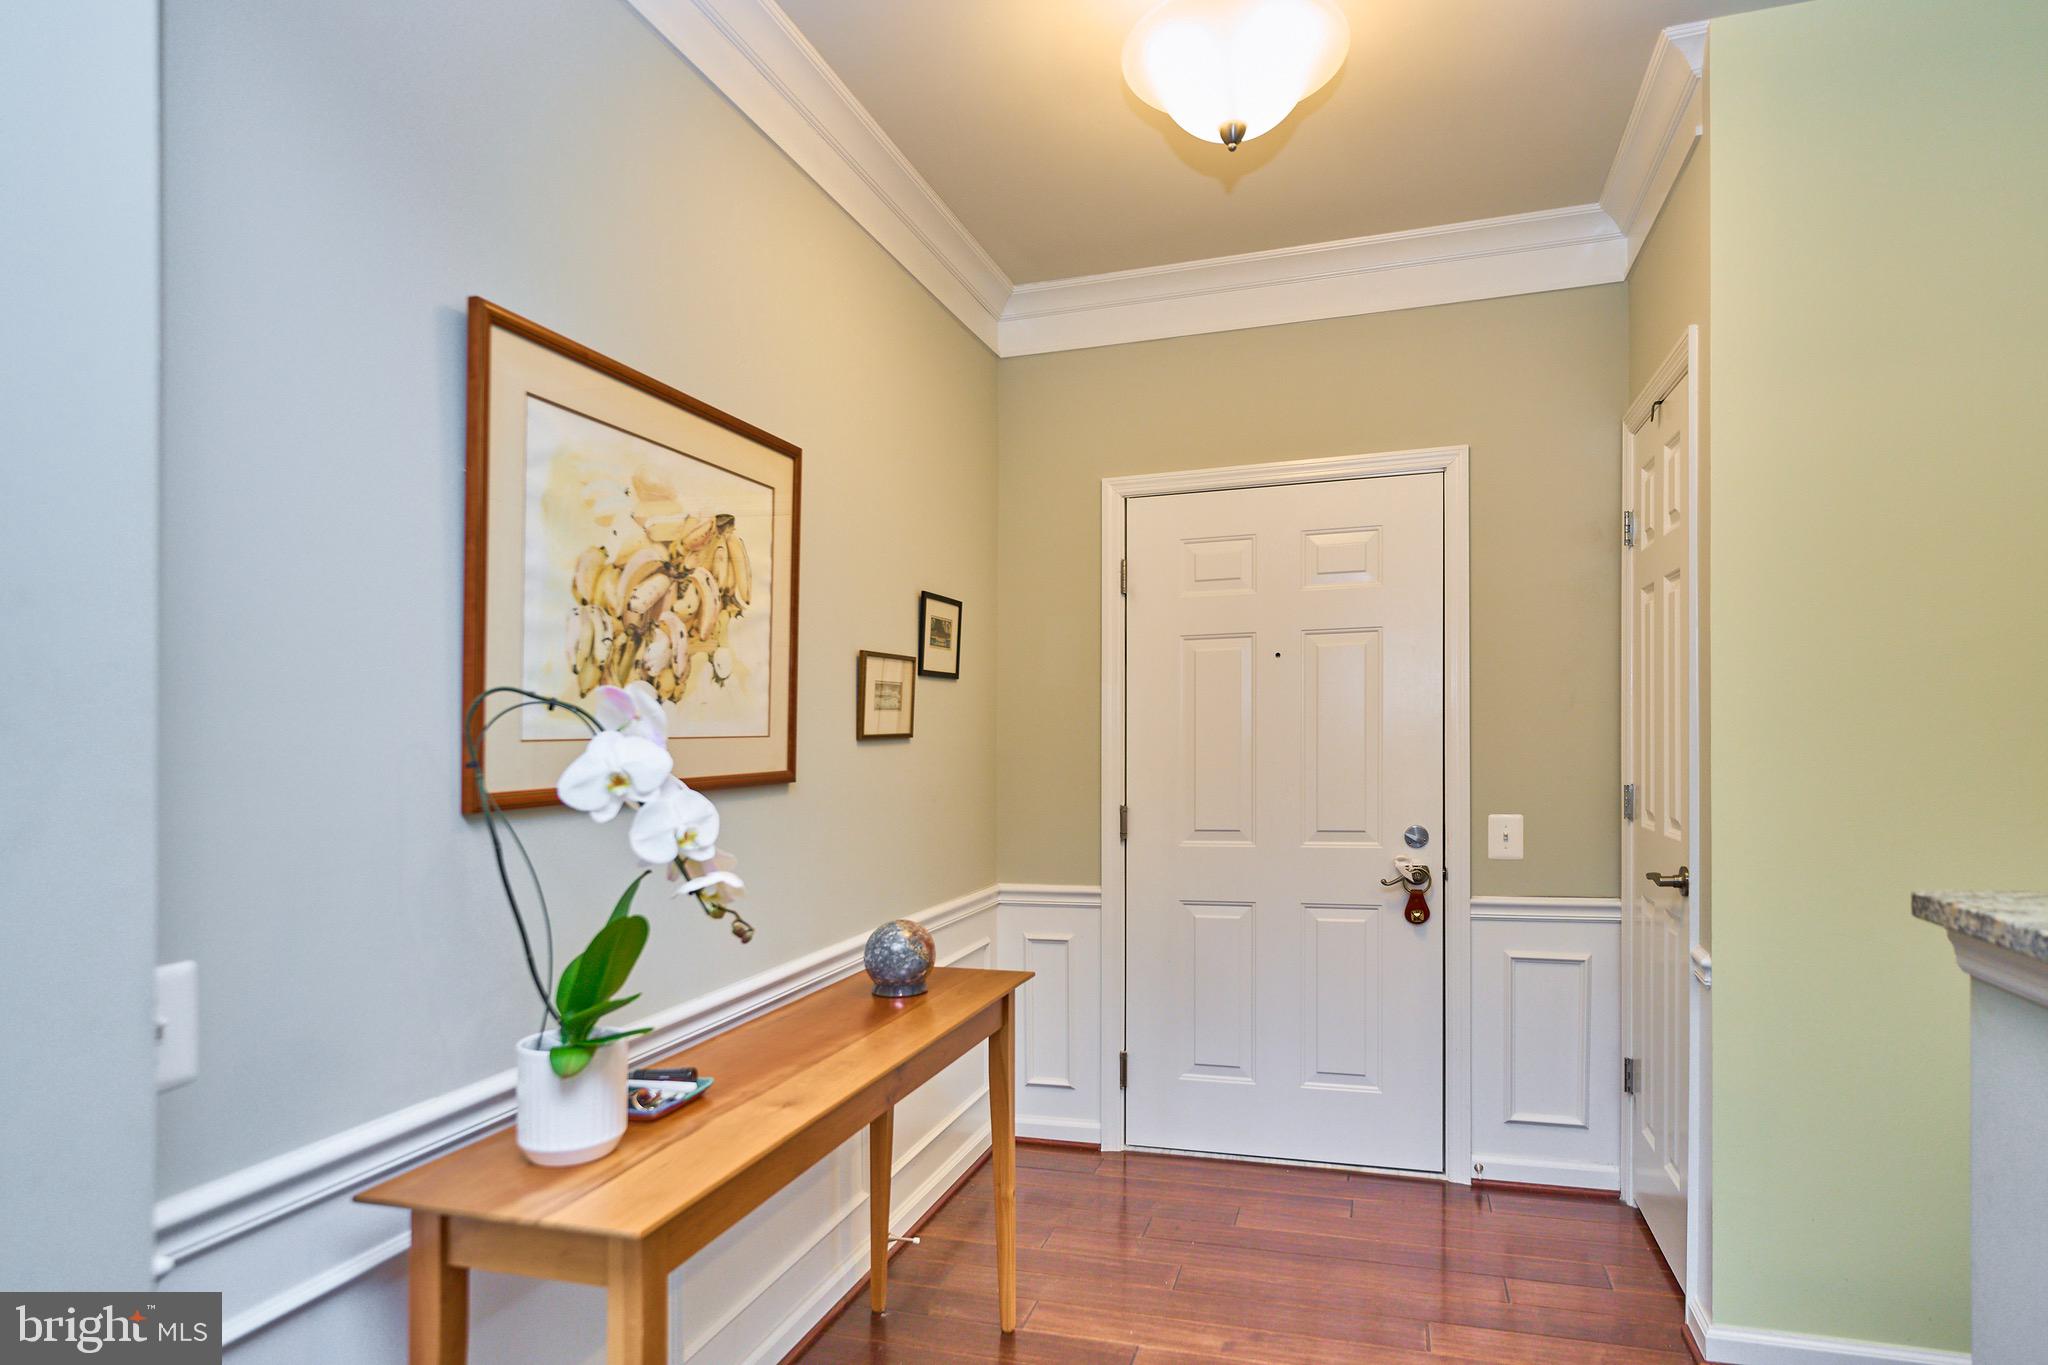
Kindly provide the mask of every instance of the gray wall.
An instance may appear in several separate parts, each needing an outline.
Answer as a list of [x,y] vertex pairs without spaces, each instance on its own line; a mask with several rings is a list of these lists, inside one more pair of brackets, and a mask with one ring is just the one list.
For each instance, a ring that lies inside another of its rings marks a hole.
[[5,489],[0,501],[0,687],[13,703],[0,712],[0,1005],[12,1033],[0,1143],[0,1282],[7,1289],[112,1289],[149,1283],[153,1080],[151,984],[156,912],[156,592],[158,513],[158,31],[156,7],[125,0],[20,0],[0,9],[0,318],[0,457]]
[[[921,686],[913,742],[855,746],[851,710],[856,649],[910,650],[920,588],[966,599],[977,639],[993,640],[994,359],[620,0],[351,0],[344,4],[168,0],[164,11],[165,457],[163,925],[165,956],[201,962],[202,1077],[164,1103],[159,1182],[166,1195],[504,1069],[535,1015],[479,826],[456,814],[465,296],[481,293],[805,447],[799,782],[719,796],[761,937],[745,948],[693,911],[662,919],[634,982],[649,1013],[994,880],[993,653],[968,653],[961,681]],[[630,871],[623,829],[555,810],[521,816],[569,942],[589,934]]]

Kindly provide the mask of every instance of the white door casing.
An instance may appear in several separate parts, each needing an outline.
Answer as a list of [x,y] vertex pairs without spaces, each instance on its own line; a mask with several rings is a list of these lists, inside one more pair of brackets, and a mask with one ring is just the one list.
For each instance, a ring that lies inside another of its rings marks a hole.
[[[1128,1141],[1154,1147],[1439,1172],[1443,1170],[1444,923],[1434,889],[1424,925],[1404,920],[1405,888],[1383,886],[1399,856],[1426,863],[1441,881],[1444,840],[1444,488],[1438,473],[1135,498],[1128,503],[1129,836]],[[1414,825],[1429,831],[1425,848],[1407,848],[1401,832]]]
[[[1694,950],[1699,944],[1696,906],[1700,875],[1697,672],[1698,555],[1694,361],[1696,328],[1631,407],[1624,429],[1623,511],[1632,519],[1633,543],[1623,548],[1623,778],[1635,797],[1623,831],[1624,973],[1624,1045],[1635,1075],[1632,1102],[1624,1106],[1624,1195],[1639,1207],[1674,1275],[1686,1286],[1693,1271],[1688,1235],[1692,1184]],[[1651,881],[1681,872],[1694,882],[1686,891]]]

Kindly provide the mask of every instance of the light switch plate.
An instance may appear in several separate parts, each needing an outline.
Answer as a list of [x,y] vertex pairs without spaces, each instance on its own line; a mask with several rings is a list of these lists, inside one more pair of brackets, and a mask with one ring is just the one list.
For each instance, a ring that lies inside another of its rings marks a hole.
[[192,1082],[198,1075],[198,1052],[197,973],[195,961],[159,965],[156,970],[155,1026],[156,1030],[156,1085],[160,1092]]
[[1488,822],[1487,857],[1496,860],[1521,860],[1524,856],[1524,817],[1520,814],[1489,814]]

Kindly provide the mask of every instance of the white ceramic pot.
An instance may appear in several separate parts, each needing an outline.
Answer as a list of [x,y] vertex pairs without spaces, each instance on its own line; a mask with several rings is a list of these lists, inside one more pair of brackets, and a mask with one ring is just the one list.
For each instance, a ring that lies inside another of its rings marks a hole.
[[541,1166],[570,1166],[598,1159],[618,1145],[627,1125],[626,1092],[629,1048],[622,1042],[599,1047],[589,1064],[579,1073],[564,1080],[551,1069],[548,1049],[558,1035],[552,1031],[523,1038],[517,1046],[517,1143],[528,1160]]

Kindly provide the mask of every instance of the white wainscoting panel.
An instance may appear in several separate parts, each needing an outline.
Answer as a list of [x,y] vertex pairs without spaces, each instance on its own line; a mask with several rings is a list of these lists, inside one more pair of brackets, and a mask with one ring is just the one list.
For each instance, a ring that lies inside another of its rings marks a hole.
[[[405,1214],[350,1202],[357,1190],[509,1122],[513,1087],[509,1071],[160,1202],[157,1212],[159,1277],[164,1289],[224,1292],[224,1336],[234,1365],[296,1365],[315,1360],[365,1365],[402,1365],[406,1358]],[[683,1346],[679,1360],[774,1364],[861,1278],[868,1263],[865,1135],[852,1139],[697,1255],[671,1278],[671,1339]],[[897,1106],[893,1225],[899,1231],[920,1217],[989,1147],[985,1051],[978,1048]],[[604,1353],[603,1294],[598,1290],[480,1273],[472,1276],[472,1360],[599,1362]],[[668,1052],[859,970],[863,934],[652,1017],[636,1058]],[[914,915],[934,931],[942,965],[997,966],[998,894],[991,887]],[[1093,1036],[1076,1044],[1077,1067],[1088,1061]]]
[[1612,898],[1474,897],[1472,904],[1473,1136],[1475,1169],[1482,1178],[1603,1189],[1619,1188],[1620,1092],[1620,907]]
[[996,966],[1038,973],[1019,993],[1018,1046],[1018,1132],[1027,1137],[1090,1143],[1100,1142],[1104,1093],[1101,1071],[1101,896],[1100,887],[1005,884],[999,888],[1000,909]]

